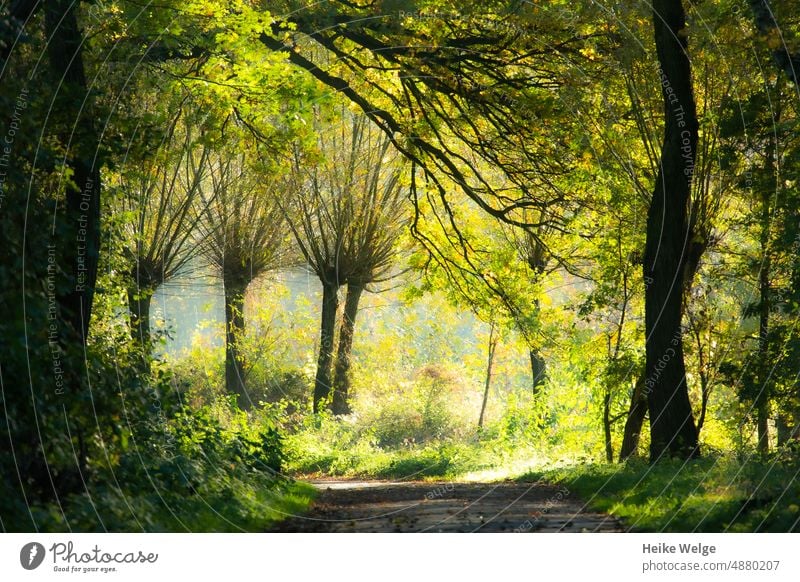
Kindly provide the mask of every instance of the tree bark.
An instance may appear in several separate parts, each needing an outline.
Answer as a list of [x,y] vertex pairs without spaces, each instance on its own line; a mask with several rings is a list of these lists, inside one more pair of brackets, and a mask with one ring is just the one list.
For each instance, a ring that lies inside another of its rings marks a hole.
[[783,411],[779,411],[776,417],[776,438],[778,447],[782,447],[791,441],[791,439],[796,438],[796,429],[792,430],[791,417],[790,413]]
[[83,61],[83,35],[78,25],[76,14],[77,3],[67,0],[55,0],[45,4],[45,27],[48,39],[47,46],[49,62],[59,89],[54,102],[65,129],[60,139],[68,149],[66,160],[72,172],[71,182],[66,185],[66,201],[59,244],[63,271],[68,277],[67,285],[61,286],[57,299],[64,319],[68,322],[81,342],[85,344],[87,338],[97,274],[100,246],[100,206],[99,137],[94,125],[91,91],[88,89]]
[[[100,163],[99,133],[94,124],[94,97],[87,84],[83,56],[84,36],[77,19],[78,3],[66,0],[55,0],[42,4],[49,75],[43,79],[54,89],[49,117],[43,134],[38,139],[45,144],[55,138],[63,149],[58,155],[64,162],[59,178],[64,187],[64,200],[57,199],[56,212],[47,228],[52,232],[52,247],[58,268],[54,280],[56,309],[53,324],[58,331],[58,339],[52,342],[60,348],[65,399],[57,405],[65,414],[64,422],[50,420],[53,424],[44,438],[38,430],[32,442],[35,452],[31,459],[19,459],[24,477],[31,486],[51,491],[55,500],[80,490],[89,478],[87,452],[88,430],[79,417],[67,416],[66,412],[76,405],[86,385],[83,349],[88,338],[100,248]],[[68,442],[74,453],[74,463],[54,460],[53,448]],[[48,408],[35,409],[49,397],[31,392],[37,421]],[[55,393],[62,396],[60,386]],[[11,439],[19,443],[19,436]]]
[[149,350],[151,337],[150,316],[151,303],[153,290],[133,287],[128,292],[128,301],[130,320],[130,329],[132,338],[145,350]]
[[606,461],[609,463],[613,463],[614,456],[613,451],[611,419],[610,409],[611,403],[611,398],[610,387],[607,387],[603,399],[603,416],[604,438]]
[[538,349],[532,348],[529,351],[531,368],[532,382],[532,387],[534,396],[538,395],[546,379],[546,363],[540,354]]
[[769,348],[770,282],[771,259],[769,249],[770,195],[765,191],[762,195],[762,227],[761,240],[763,258],[759,278],[759,292],[760,296],[759,315],[759,325],[758,360],[757,365],[758,371],[757,380],[754,387],[756,391],[754,402],[757,418],[757,449],[759,453],[765,454],[769,452],[769,390],[768,390],[770,370],[768,354]]
[[[777,38],[783,39],[783,34],[780,26],[775,19],[775,14],[770,5],[769,0],[749,0],[750,5],[753,12],[755,23],[759,33],[766,36],[773,35]],[[793,43],[780,42],[778,47],[772,53],[773,60],[778,70],[794,83],[798,84],[800,72],[800,53],[794,53],[788,48]]]
[[699,454],[698,437],[687,389],[681,324],[685,251],[689,240],[687,212],[698,137],[698,123],[691,81],[691,70],[686,39],[685,15],[681,0],[654,0],[653,5],[654,34],[659,63],[665,118],[665,126],[660,165],[647,219],[644,273],[645,283],[646,376],[644,390],[648,397],[651,432],[650,461],[655,462],[666,456],[689,458]]
[[699,435],[705,423],[706,416],[710,394],[709,378],[705,372],[701,371],[699,375],[700,376],[701,392],[701,407],[697,425],[697,431]]
[[350,375],[352,346],[356,319],[360,300],[363,292],[363,285],[348,283],[347,292],[339,339],[336,362],[334,371],[333,414],[338,415],[350,414],[351,410],[348,402],[351,380]]
[[620,451],[619,459],[620,463],[632,457],[638,456],[638,448],[640,437],[647,412],[648,402],[647,396],[644,392],[644,382],[645,378],[641,377],[637,381],[633,391],[631,402],[624,429],[623,438]]
[[228,393],[236,394],[239,407],[244,410],[251,408],[253,403],[246,388],[245,365],[239,349],[239,343],[245,332],[244,305],[245,288],[240,285],[232,283],[225,285],[224,293],[225,297],[226,341],[225,376],[226,389]]
[[333,359],[333,349],[337,307],[338,309],[338,285],[323,282],[323,291],[319,351],[313,398],[313,410],[315,414],[319,412],[321,404],[329,397],[331,389],[331,367]]
[[[772,253],[771,236],[773,213],[775,207],[772,203],[773,195],[777,198],[780,180],[775,159],[777,146],[773,138],[769,136],[765,153],[764,173],[770,178],[773,188],[764,187],[761,191],[760,226],[759,241],[762,261],[759,273],[759,333],[757,359],[757,379],[754,387],[755,391],[754,405],[757,417],[757,449],[759,453],[765,454],[769,452],[769,433],[770,367],[769,360],[770,340],[769,336],[771,300]],[[780,120],[780,80],[776,84],[772,120],[772,127],[776,127]]]
[[491,382],[494,358],[498,339],[495,333],[496,328],[494,323],[491,323],[488,345],[487,368],[484,391],[478,425],[479,429],[483,427],[488,398]]

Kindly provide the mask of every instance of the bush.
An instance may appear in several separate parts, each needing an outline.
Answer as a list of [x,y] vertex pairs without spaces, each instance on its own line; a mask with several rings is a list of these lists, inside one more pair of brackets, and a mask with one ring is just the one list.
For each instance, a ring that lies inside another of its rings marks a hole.
[[[260,530],[279,517],[275,509],[283,506],[299,512],[308,502],[313,494],[306,488],[300,487],[280,475],[284,458],[281,439],[277,431],[263,419],[253,423],[228,400],[198,409],[180,408],[162,423],[157,416],[135,423],[127,445],[115,465],[98,471],[86,494],[72,496],[62,501],[69,529],[80,531],[186,531],[217,531]],[[68,526],[50,506],[37,509],[37,521],[48,531],[64,531]]]
[[385,389],[370,403],[357,406],[358,423],[366,430],[371,430],[377,445],[381,447],[396,447],[418,445],[459,437],[470,430],[465,417],[458,414],[454,402],[461,403],[463,388],[455,375],[438,366],[426,366],[418,372],[416,381],[400,383],[393,389]]

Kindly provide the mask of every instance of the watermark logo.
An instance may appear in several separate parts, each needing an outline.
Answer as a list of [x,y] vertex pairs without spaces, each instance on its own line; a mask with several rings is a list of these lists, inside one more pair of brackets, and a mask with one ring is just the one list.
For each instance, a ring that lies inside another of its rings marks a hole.
[[33,570],[41,565],[45,557],[46,552],[44,547],[42,544],[35,542],[30,542],[23,546],[20,552],[20,562],[23,568],[27,570]]

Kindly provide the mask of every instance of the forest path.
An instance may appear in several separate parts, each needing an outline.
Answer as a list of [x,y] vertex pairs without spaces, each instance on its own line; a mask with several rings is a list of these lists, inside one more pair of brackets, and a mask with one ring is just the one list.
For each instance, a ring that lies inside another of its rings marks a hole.
[[587,511],[582,500],[578,499],[565,488],[550,484],[509,482],[489,483],[455,482],[404,482],[329,480],[310,481],[320,492],[307,515],[290,518],[278,524],[272,531],[281,532],[596,532],[624,532],[623,526],[612,516]]

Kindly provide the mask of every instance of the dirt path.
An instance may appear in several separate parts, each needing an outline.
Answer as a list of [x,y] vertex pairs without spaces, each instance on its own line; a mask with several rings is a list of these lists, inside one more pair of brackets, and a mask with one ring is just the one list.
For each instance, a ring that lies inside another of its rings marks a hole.
[[563,487],[539,483],[489,483],[338,481],[316,481],[312,483],[322,491],[307,515],[288,519],[277,526],[273,531],[290,532],[615,532],[624,530],[612,516],[585,511],[582,501]]

